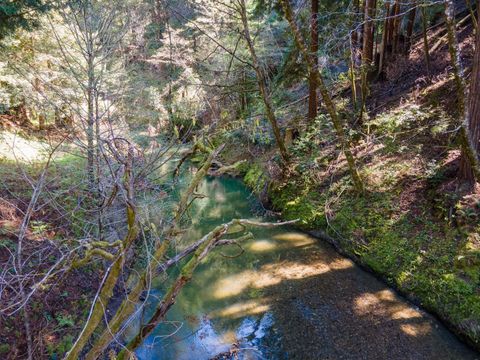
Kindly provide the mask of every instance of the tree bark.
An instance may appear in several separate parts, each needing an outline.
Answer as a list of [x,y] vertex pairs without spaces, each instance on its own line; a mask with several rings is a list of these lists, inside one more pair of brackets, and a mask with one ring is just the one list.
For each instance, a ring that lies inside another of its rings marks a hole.
[[[474,123],[473,132],[470,125],[474,120],[470,120],[469,109],[465,106],[466,87],[464,74],[464,70],[462,65],[456,32],[455,19],[455,8],[452,0],[444,0],[445,12],[445,17],[450,57],[455,83],[457,94],[458,117],[463,119],[460,129],[459,139],[462,152],[462,159],[459,174],[459,178],[473,183],[474,179],[480,179],[480,170],[478,158],[478,138],[476,138],[475,129],[478,125]],[[478,68],[478,48],[477,46],[474,62],[474,67],[476,62]],[[472,97],[478,97],[478,93],[473,92]],[[476,105],[473,108],[473,113],[477,112]],[[475,79],[473,86],[478,86]],[[472,102],[477,102],[477,99],[473,99]],[[471,73],[473,77],[477,74]]]
[[423,3],[422,8],[422,23],[423,39],[424,53],[426,65],[428,76],[432,75],[431,74],[431,66],[429,50],[428,33],[428,23],[427,14],[425,6]]
[[375,10],[376,0],[366,0],[365,4],[365,22],[363,44],[362,59],[362,63],[365,64],[370,65],[372,61],[373,57],[374,39],[374,22],[373,20],[375,16]]
[[466,129],[466,134],[468,141],[471,145],[472,151],[470,155],[464,152],[462,154],[460,169],[459,174],[460,179],[472,184],[475,180],[475,175],[470,158],[473,158],[473,165],[478,167],[478,156],[480,148],[480,100],[479,96],[480,92],[480,31],[476,32],[475,50],[469,90],[469,96],[467,114],[464,125]]
[[455,8],[452,0],[444,0],[445,12],[445,17],[450,58],[457,92],[457,102],[458,116],[460,117],[465,114],[465,101],[466,87],[463,68],[461,61],[458,40],[456,35],[455,14]]
[[373,19],[375,15],[376,0],[365,0],[365,10],[364,19],[365,23],[364,27],[363,42],[362,61],[361,70],[361,91],[362,101],[360,111],[360,124],[364,123],[363,122],[363,117],[365,109],[366,104],[366,100],[368,93],[368,79],[371,68],[373,57],[374,33]]
[[93,44],[89,43],[87,67],[88,74],[87,95],[87,127],[86,131],[87,139],[87,166],[88,186],[91,191],[96,191],[95,182],[95,147],[94,142],[95,134],[94,132],[95,122],[94,99],[95,75],[93,51]]
[[399,2],[400,1],[396,0],[393,6],[391,7],[388,22],[388,35],[386,45],[386,52],[389,54],[393,53],[393,45],[395,34],[395,24],[396,16],[399,10]]
[[[475,30],[477,30],[478,26],[478,21],[475,15],[474,8],[472,5],[472,3],[470,0],[466,0],[466,4],[470,12],[472,18],[472,22]],[[474,1],[475,3],[475,0]]]
[[378,77],[380,77],[383,71],[383,68],[385,60],[386,51],[385,51],[387,44],[388,39],[389,23],[390,5],[390,1],[386,0],[388,1],[385,1],[385,17],[383,27],[382,42],[380,50],[379,61],[377,76]]
[[393,38],[392,51],[394,54],[398,53],[398,48],[400,33],[400,27],[402,20],[402,16],[400,15],[401,9],[401,5],[400,0],[397,0],[395,4],[395,15],[393,21],[393,34],[392,32]]
[[40,131],[45,130],[45,123],[46,125],[45,115],[43,114],[39,114],[38,119],[39,125],[39,129]]
[[354,15],[352,19],[351,26],[352,27],[350,39],[350,78],[352,98],[352,103],[355,110],[357,110],[357,98],[356,75],[356,69],[358,62],[358,33],[357,26],[359,19],[360,4],[359,0],[354,0],[353,5],[353,11]]
[[416,0],[411,0],[411,8],[408,14],[407,30],[406,34],[405,49],[405,54],[408,55],[410,51],[411,44],[413,31],[415,22],[417,6],[417,4]]
[[[319,0],[311,0],[311,33],[311,43],[310,45],[312,60],[316,71],[318,67],[318,43],[319,25],[318,20]],[[309,94],[308,115],[308,119],[311,121],[315,120],[317,113],[317,109],[318,105],[317,100],[317,86],[314,73],[309,73]]]

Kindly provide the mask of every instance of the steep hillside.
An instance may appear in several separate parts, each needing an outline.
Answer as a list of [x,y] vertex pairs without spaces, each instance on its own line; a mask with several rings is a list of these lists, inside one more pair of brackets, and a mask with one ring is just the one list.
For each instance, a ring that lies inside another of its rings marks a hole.
[[[435,313],[469,342],[480,348],[480,240],[478,236],[480,211],[480,190],[477,186],[473,192],[457,181],[460,154],[457,143],[456,98],[446,39],[432,31],[429,40],[432,44],[439,43],[431,54],[432,72],[427,74],[424,61],[422,39],[417,40],[408,58],[400,58],[388,64],[386,79],[374,82],[367,106],[370,116],[366,126],[368,133],[357,133],[354,149],[366,187],[364,194],[353,194],[345,160],[337,144],[332,141],[331,130],[323,115],[294,141],[290,148],[294,158],[288,169],[282,170],[274,161],[272,152],[265,152],[260,146],[251,146],[249,153],[240,152],[238,144],[231,144],[227,159],[248,159],[250,165],[244,168],[244,180],[285,219],[301,219],[301,227],[333,243],[339,251],[347,254],[386,280],[409,298]],[[459,33],[463,61],[468,66],[473,55],[472,24],[466,24]]]

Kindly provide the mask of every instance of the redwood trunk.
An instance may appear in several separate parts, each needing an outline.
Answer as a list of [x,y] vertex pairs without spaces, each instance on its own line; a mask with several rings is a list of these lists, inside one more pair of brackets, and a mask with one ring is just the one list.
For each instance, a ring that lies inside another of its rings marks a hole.
[[408,54],[410,50],[412,38],[416,15],[416,11],[417,5],[416,0],[412,0],[411,3],[412,7],[409,12],[408,17],[407,30],[405,48],[405,54],[409,55]]
[[426,66],[428,75],[430,78],[431,72],[430,56],[429,52],[428,31],[428,24],[427,13],[424,5],[421,7],[422,11],[422,24],[423,38],[423,42],[425,58]]
[[360,110],[360,115],[359,120],[362,125],[365,109],[366,103],[366,99],[368,95],[368,78],[371,71],[371,66],[373,58],[374,38],[374,32],[373,19],[375,16],[376,0],[365,0],[365,13],[364,15],[365,19],[362,57],[361,80],[361,90],[362,102]]
[[394,51],[394,42],[396,35],[396,31],[397,17],[400,9],[400,5],[399,0],[396,0],[394,5],[391,8],[390,15],[389,13],[388,29],[388,33],[386,45],[386,49],[387,53],[393,53]]
[[390,1],[386,1],[385,4],[385,18],[383,27],[382,42],[380,49],[379,60],[378,71],[377,76],[380,76],[382,73],[385,60],[385,53],[386,55],[385,49],[387,45],[388,39],[389,29],[390,19],[389,21],[390,7]]
[[[318,0],[311,0],[311,42],[310,47],[312,59],[316,71],[318,67],[318,36],[319,32],[318,25],[318,9],[319,5]],[[311,122],[315,119],[317,115],[317,109],[318,105],[317,98],[317,85],[315,79],[315,73],[311,72],[309,75],[309,97],[308,118]]]
[[374,34],[373,19],[375,15],[375,8],[376,0],[366,0],[365,4],[365,20],[364,35],[363,44],[362,63],[365,65],[370,64],[373,58]]
[[394,11],[395,16],[393,20],[393,31],[392,35],[393,37],[392,52],[397,54],[398,50],[398,46],[400,31],[400,26],[402,18],[400,15],[401,6],[399,0],[397,0],[395,4]]
[[[469,92],[467,115],[467,124],[468,122],[467,134],[470,139],[470,142],[474,151],[474,155],[478,163],[478,155],[480,148],[480,100],[479,96],[480,92],[480,31],[477,31],[476,36],[475,54],[473,62]],[[473,169],[467,155],[463,152],[460,169],[460,178],[473,184],[475,178]]]

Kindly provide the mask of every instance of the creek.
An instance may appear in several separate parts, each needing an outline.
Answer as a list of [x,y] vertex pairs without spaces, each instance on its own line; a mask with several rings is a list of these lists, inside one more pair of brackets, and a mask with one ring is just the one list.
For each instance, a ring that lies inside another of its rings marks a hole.
[[[370,274],[362,270],[351,261],[341,256],[328,244],[290,227],[265,229],[253,229],[254,239],[242,244],[244,253],[236,257],[240,249],[234,246],[215,249],[196,271],[193,278],[182,291],[166,319],[143,343],[136,353],[140,360],[161,359],[189,360],[203,360],[215,358],[219,353],[236,355],[216,358],[263,359],[478,359],[479,355],[461,342],[432,316],[411,304]],[[195,201],[190,210],[191,225],[178,245],[179,249],[201,237],[215,226],[235,218],[265,219],[260,216],[262,206],[240,180],[228,177],[204,179],[197,191],[207,197]],[[165,277],[161,276],[153,282],[142,317],[147,320],[164,291]],[[127,330],[127,337],[138,329],[139,321]],[[150,216],[155,219],[156,209],[150,209]]]

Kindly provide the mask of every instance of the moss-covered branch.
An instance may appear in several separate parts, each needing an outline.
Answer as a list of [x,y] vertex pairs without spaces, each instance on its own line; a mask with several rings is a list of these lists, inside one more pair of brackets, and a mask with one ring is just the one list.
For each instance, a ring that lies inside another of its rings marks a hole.
[[207,173],[214,159],[225,146],[220,146],[219,148],[210,151],[208,156],[204,163],[194,176],[189,186],[183,194],[177,206],[172,223],[166,231],[166,235],[164,240],[156,250],[150,263],[141,274],[135,285],[121,304],[118,310],[108,324],[107,328],[103,332],[87,355],[85,359],[96,359],[110,342],[116,334],[120,332],[123,324],[135,311],[135,306],[139,301],[140,296],[151,280],[156,274],[156,265],[164,262],[164,258],[171,243],[181,232],[179,226],[181,220],[191,201],[190,200],[195,190]]
[[[124,184],[126,208],[126,213],[128,229],[127,234],[122,242],[120,250],[113,260],[109,268],[95,299],[88,319],[77,339],[72,347],[65,357],[65,360],[77,360],[90,337],[98,326],[105,313],[106,307],[113,293],[113,290],[119,278],[124,264],[126,251],[131,247],[138,234],[138,230],[136,214],[136,209],[134,204],[132,167],[133,157],[132,151],[129,151],[129,155],[127,160],[124,165],[125,167]],[[97,249],[97,253],[101,250]]]
[[[192,277],[194,271],[200,263],[216,245],[220,242],[223,235],[227,234],[230,228],[238,225],[254,227],[273,227],[282,226],[295,223],[298,220],[276,223],[265,223],[253,221],[245,219],[234,219],[228,223],[218,226],[212,231],[206,235],[199,241],[199,245],[193,256],[182,268],[179,275],[176,280],[170,287],[162,300],[158,305],[154,313],[147,324],[143,325],[138,333],[124,348],[119,354],[117,360],[124,360],[134,350],[139,346],[142,342],[158,325],[164,318],[168,311],[175,302],[176,298],[183,287]],[[225,240],[225,244],[233,243],[231,241],[240,241],[250,239],[253,235],[249,233],[234,240]]]

